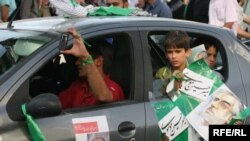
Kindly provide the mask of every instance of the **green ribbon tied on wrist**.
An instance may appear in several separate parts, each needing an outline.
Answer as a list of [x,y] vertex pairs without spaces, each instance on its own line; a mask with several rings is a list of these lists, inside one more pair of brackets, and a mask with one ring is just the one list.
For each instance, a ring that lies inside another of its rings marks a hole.
[[33,141],[46,141],[45,137],[35,121],[31,115],[27,114],[26,109],[26,104],[23,104],[21,107],[23,113],[26,118],[26,122],[28,127],[28,130],[30,134]]
[[94,63],[94,61],[92,57],[93,56],[89,56],[85,59],[82,59],[81,61],[82,65],[86,65]]

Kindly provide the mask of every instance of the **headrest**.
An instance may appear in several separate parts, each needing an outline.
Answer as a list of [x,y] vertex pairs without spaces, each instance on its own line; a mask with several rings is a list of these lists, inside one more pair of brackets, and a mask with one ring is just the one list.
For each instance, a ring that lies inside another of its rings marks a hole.
[[43,45],[43,43],[44,42],[35,40],[27,39],[21,39],[17,40],[14,46],[14,51],[17,55],[22,56],[27,56],[34,52],[35,51]]

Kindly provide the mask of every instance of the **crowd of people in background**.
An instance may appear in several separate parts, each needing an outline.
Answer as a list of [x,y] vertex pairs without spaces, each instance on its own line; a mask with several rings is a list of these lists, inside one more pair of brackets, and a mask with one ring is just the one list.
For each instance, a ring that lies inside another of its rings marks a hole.
[[[226,27],[230,29],[240,38],[245,38],[250,39],[250,32],[247,31],[246,27],[243,26],[243,23],[250,24],[250,17],[244,14],[242,6],[244,5],[245,0],[72,0],[83,6],[91,5],[96,6],[118,6],[122,8],[134,8],[136,7],[148,12],[155,16],[160,17],[179,19],[194,21],[198,22],[205,23],[222,27]],[[40,17],[56,16],[56,9],[50,4],[50,0],[0,0],[0,15],[1,17],[0,22],[7,22],[11,19],[15,20]]]

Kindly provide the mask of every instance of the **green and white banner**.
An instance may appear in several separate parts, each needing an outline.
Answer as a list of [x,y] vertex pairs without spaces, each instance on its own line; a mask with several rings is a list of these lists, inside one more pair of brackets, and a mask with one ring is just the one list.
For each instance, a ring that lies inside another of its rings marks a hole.
[[168,92],[171,92],[169,99],[164,101],[158,102],[152,102],[152,105],[155,111],[158,121],[159,127],[162,133],[166,133],[166,134],[170,140],[179,141],[191,141],[196,140],[201,137],[208,141],[208,128],[209,124],[230,124],[230,121],[237,119],[238,120],[243,120],[249,113],[249,109],[244,106],[240,101],[238,97],[222,82],[219,76],[212,70],[211,70],[203,58],[191,64],[183,71],[184,77],[181,88],[178,92],[173,92],[168,90]]

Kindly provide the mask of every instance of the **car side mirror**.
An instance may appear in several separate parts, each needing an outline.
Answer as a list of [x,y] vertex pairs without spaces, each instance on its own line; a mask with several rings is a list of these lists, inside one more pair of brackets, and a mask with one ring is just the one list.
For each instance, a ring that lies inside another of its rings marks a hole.
[[26,104],[26,108],[27,114],[28,114],[35,118],[49,117],[59,115],[61,113],[62,109],[61,103],[59,99],[56,95],[49,93],[45,93],[43,94],[37,95],[37,96],[33,98]]

